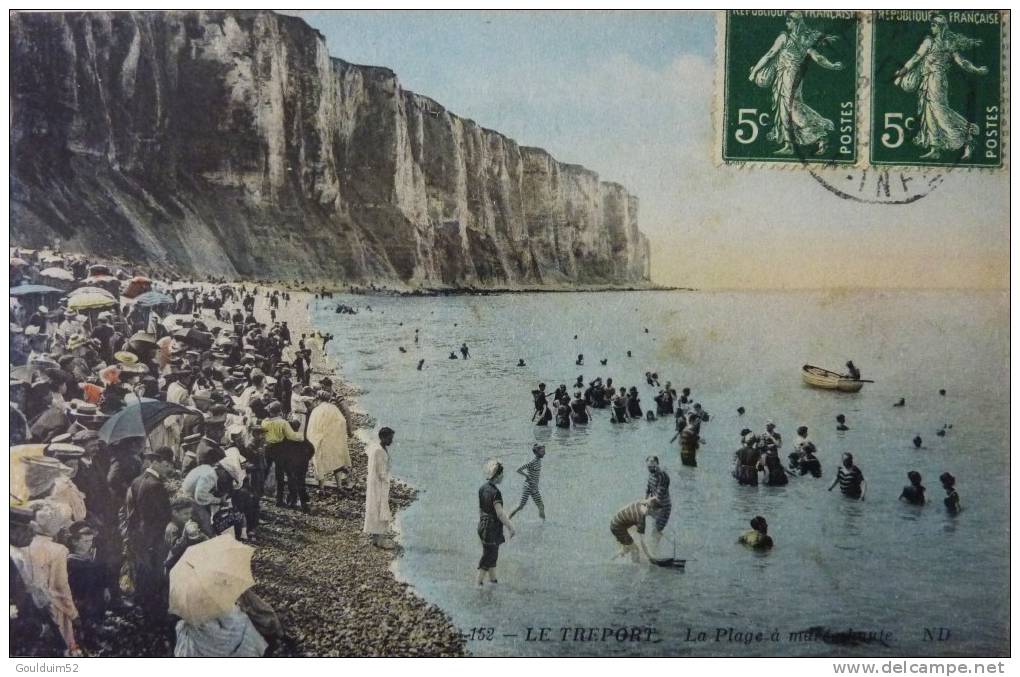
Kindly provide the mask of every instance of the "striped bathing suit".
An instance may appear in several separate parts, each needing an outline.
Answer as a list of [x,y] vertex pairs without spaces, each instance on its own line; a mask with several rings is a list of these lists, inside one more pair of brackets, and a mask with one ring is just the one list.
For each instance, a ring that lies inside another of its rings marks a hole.
[[526,476],[524,490],[517,511],[523,509],[530,497],[539,509],[544,511],[544,505],[539,490],[539,482],[542,459],[536,456],[532,461],[522,466],[519,470],[525,470]]
[[646,498],[651,497],[656,497],[662,505],[661,510],[655,517],[656,528],[659,532],[663,531],[669,519],[671,511],[671,500],[669,490],[670,479],[667,473],[659,468],[650,472],[646,489]]
[[625,545],[630,545],[635,542],[628,532],[630,527],[636,526],[639,534],[644,534],[645,530],[645,520],[640,509],[641,505],[641,501],[635,501],[618,512],[611,521],[610,530],[620,544]]
[[862,495],[861,484],[864,478],[860,470],[854,465],[848,470],[842,466],[838,469],[837,477],[841,492],[848,497],[858,498]]

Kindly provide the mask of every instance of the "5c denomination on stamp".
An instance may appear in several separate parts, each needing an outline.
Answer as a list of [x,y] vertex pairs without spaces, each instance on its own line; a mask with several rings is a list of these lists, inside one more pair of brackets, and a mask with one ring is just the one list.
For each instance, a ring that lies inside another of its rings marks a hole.
[[873,13],[872,46],[870,161],[876,165],[919,165],[937,167],[1001,167],[1003,163],[1004,121],[1002,67],[1004,15],[996,10],[952,11],[903,10],[880,10]]
[[720,126],[722,159],[727,162],[754,162],[804,164],[855,164],[858,150],[857,105],[858,57],[861,22],[859,13],[850,11],[730,10],[725,15],[722,118]]

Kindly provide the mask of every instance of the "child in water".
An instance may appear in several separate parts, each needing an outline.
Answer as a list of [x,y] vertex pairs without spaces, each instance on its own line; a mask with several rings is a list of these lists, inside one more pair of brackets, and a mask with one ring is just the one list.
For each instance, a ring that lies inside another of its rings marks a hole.
[[764,517],[758,515],[750,521],[751,530],[741,535],[737,542],[756,550],[766,550],[771,548],[774,544],[772,538],[767,534],[768,528],[767,522]]
[[524,508],[529,498],[534,501],[539,510],[540,519],[545,520],[544,506],[539,489],[539,484],[542,460],[545,455],[545,446],[536,443],[532,449],[535,458],[530,462],[519,467],[516,472],[525,478],[525,485],[519,505],[510,513],[509,520]]

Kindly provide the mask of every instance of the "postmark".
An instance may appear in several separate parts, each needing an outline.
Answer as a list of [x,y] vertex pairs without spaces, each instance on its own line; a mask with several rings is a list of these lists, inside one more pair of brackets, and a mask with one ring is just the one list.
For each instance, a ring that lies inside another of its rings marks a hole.
[[865,167],[864,168],[834,168],[830,171],[821,171],[817,168],[810,168],[809,172],[811,177],[831,194],[842,199],[863,204],[894,205],[905,205],[914,203],[926,197],[942,185],[948,175],[948,169],[928,168]]
[[1002,67],[1004,15],[998,11],[879,10],[872,14],[870,101],[870,162],[875,165],[997,168],[1003,166],[1005,112],[1004,107]]
[[727,10],[723,35],[723,90],[720,148],[724,163],[768,163],[795,165],[854,165],[858,159],[857,89],[861,16],[853,11]]

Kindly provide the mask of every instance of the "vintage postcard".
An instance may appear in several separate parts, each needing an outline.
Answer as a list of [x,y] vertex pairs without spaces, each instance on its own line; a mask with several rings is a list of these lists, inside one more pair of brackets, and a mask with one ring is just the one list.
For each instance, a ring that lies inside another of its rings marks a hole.
[[10,661],[26,672],[101,657],[784,657],[757,669],[791,675],[825,657],[835,672],[1003,672],[1010,653],[1010,374],[1009,11],[849,10],[592,11],[16,11],[9,14]]

